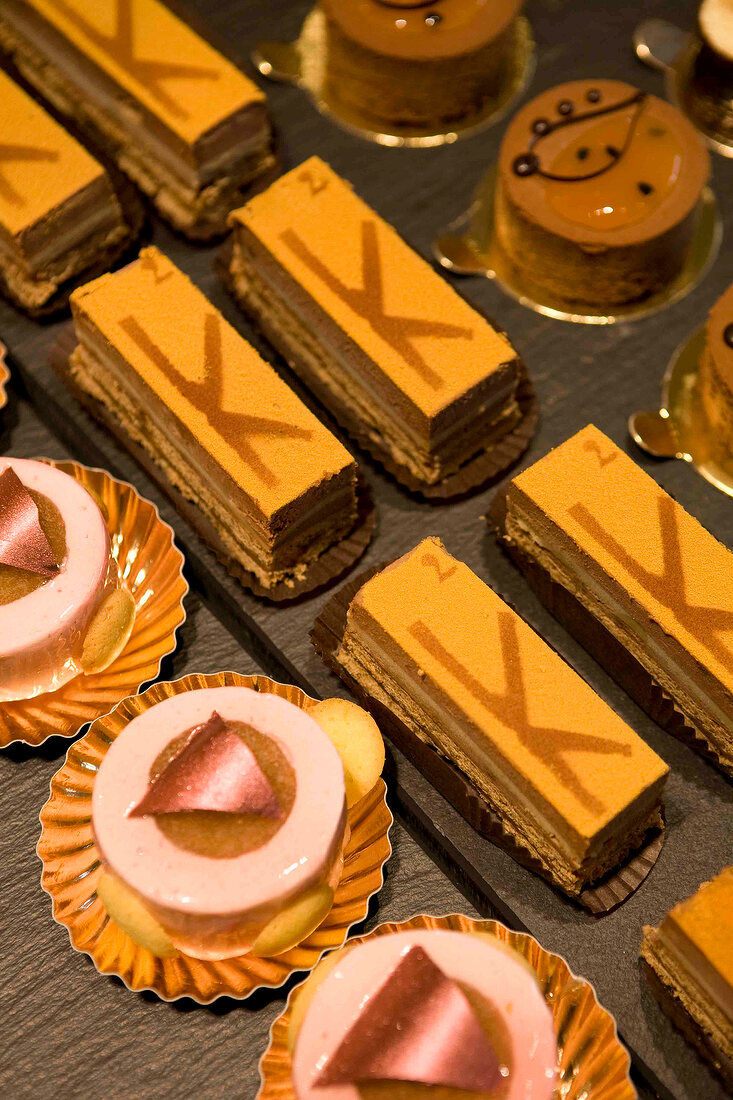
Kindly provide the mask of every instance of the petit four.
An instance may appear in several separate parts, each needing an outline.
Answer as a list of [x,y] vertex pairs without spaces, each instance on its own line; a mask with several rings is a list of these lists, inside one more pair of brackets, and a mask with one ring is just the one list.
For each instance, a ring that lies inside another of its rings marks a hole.
[[557,299],[608,306],[637,300],[660,290],[676,278],[686,262],[695,227],[698,204],[710,173],[709,156],[696,129],[676,108],[623,82],[608,80],[580,80],[546,90],[519,111],[508,128],[499,155],[494,228],[498,244],[522,280]]
[[711,431],[711,443],[714,449],[719,448],[728,457],[733,456],[733,284],[714,305],[708,317],[705,333],[705,343],[700,359],[698,376],[700,397]]
[[733,867],[727,867],[713,880],[702,885],[693,896],[675,906],[656,928],[645,927],[641,956],[650,969],[650,979],[663,1007],[687,1037],[733,1088]]
[[58,689],[81,672],[92,673],[107,668],[123,649],[133,627],[136,605],[127,590],[119,586],[116,564],[110,554],[110,539],[104,517],[90,494],[72,477],[46,463],[4,457],[0,459],[0,702],[17,701]]
[[318,557],[352,531],[357,519],[357,467],[354,459],[192,283],[166,256],[153,247],[144,249],[136,261],[75,291],[71,301],[78,342],[68,367],[74,383],[98,403],[127,436],[150,455],[162,479],[196,504],[203,532],[228,565],[254,576],[263,588],[295,583]]
[[[196,688],[162,700],[128,721],[106,753],[94,782],[91,823],[104,868],[98,891],[111,917],[137,942],[163,957],[181,951],[200,959],[222,959],[249,952],[264,958],[280,954],[306,938],[330,911],[343,866],[343,850],[348,836],[345,772],[361,754],[357,725],[350,747],[337,749],[316,718],[283,698],[244,687]],[[377,782],[382,761],[372,754],[369,789]]]
[[400,723],[462,770],[500,819],[506,833],[541,865],[544,874],[572,896],[620,865],[652,829],[662,825],[661,796],[669,768],[522,619],[464,564],[452,557],[436,538],[430,538],[365,582],[352,600],[336,659],[367,696],[390,711]]
[[[631,693],[648,710],[655,701],[649,678],[672,700],[695,736],[695,747],[710,752],[723,771],[733,772],[733,555],[667,494],[616,445],[593,426],[588,426],[510,481],[506,497],[505,536],[510,548],[518,549],[520,563],[536,567],[569,594],[589,615],[565,616],[570,631],[580,624],[581,639]],[[587,632],[582,624],[585,618],[600,625]]]
[[241,199],[246,186],[272,165],[271,132],[264,96],[248,78],[158,0],[97,0],[93,5],[81,0],[5,0],[0,11],[0,46],[30,83],[83,132],[90,142],[117,164],[151,198],[161,215],[189,237],[207,238],[225,231],[227,214]]
[[292,1084],[297,1100],[356,1100],[360,1097],[406,1100],[429,1094],[444,1100],[461,1100],[466,1096],[500,1097],[504,1100],[550,1100],[555,1094],[558,1049],[551,1015],[535,975],[522,956],[490,935],[441,930],[417,930],[379,936],[327,956],[295,994],[288,1038],[292,1062]]
[[698,127],[709,137],[726,145],[733,143],[733,113],[730,108],[733,94],[733,5],[730,0],[703,0],[698,13],[698,33],[694,35],[691,45],[678,60],[677,87],[681,106]]
[[520,366],[510,340],[486,321],[319,158],[314,157],[281,178],[230,217],[235,230],[231,274],[237,296],[294,369],[353,436],[397,474],[428,488],[452,475],[480,453],[492,449],[521,419],[516,395]]
[[325,88],[330,96],[389,131],[403,127],[417,127],[439,132],[488,106],[499,99],[509,74],[515,42],[515,22],[523,0],[500,0],[488,4],[480,0],[319,0],[327,25]]
[[111,264],[129,242],[132,233],[106,170],[29,96],[0,69],[0,285],[19,306],[32,312],[62,304],[61,294],[82,279]]

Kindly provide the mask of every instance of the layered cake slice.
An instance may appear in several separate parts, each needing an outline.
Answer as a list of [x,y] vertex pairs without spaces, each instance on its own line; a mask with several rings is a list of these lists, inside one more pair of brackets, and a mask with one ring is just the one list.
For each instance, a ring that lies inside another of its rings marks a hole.
[[109,177],[103,167],[4,72],[0,73],[0,283],[10,298],[27,311],[36,312],[63,304],[63,295],[80,281],[111,265],[131,239],[132,232]]
[[731,285],[713,307],[708,318],[705,333],[705,342],[699,364],[699,391],[703,407],[711,429],[711,446],[714,451],[720,450],[728,459],[733,453],[733,285]]
[[225,231],[227,214],[242,198],[245,187],[272,164],[271,133],[264,96],[248,78],[158,0],[97,0],[93,5],[81,0],[5,0],[0,11],[0,45],[25,77],[149,195],[163,217],[188,236],[204,239]]
[[352,457],[169,258],[149,247],[130,265],[76,290],[71,299],[78,342],[68,368],[75,384],[102,406],[128,437],[149,453],[163,479],[196,505],[204,532],[227,563],[252,574],[266,590],[282,583],[295,583],[318,557],[354,529],[357,516],[357,467]]
[[733,1090],[733,867],[728,867],[710,882],[703,884],[693,896],[675,906],[664,918],[657,928],[645,927],[641,955],[649,968],[653,986],[664,1009],[696,1047],[713,1065]]
[[497,331],[463,299],[321,160],[315,156],[286,175],[231,216],[235,231],[231,273],[237,296],[292,366],[350,433],[390,467],[426,487],[440,482],[501,439],[521,419],[516,397],[519,364],[507,336]]
[[433,1096],[438,1100],[499,1100],[549,1100],[556,1095],[558,1048],[552,1017],[536,976],[523,957],[491,935],[439,930],[399,931],[374,937],[326,956],[295,994],[288,1038],[292,1062],[289,1075],[296,1100],[356,1100],[367,1096],[376,1100],[412,1100]]
[[697,745],[707,749],[725,772],[733,772],[733,556],[605,435],[589,425],[511,481],[506,498],[505,534],[510,546],[518,549],[520,562],[536,565],[575,599],[604,630],[585,631],[583,615],[564,615],[569,629],[580,629],[580,638],[648,710],[656,701],[649,687],[649,677],[671,698],[697,736]]
[[556,884],[572,896],[619,865],[653,827],[662,825],[661,796],[668,767],[522,619],[464,564],[449,555],[438,539],[430,538],[366,582],[352,600],[337,660],[368,696],[389,709],[401,723],[461,769],[501,819],[506,831],[538,860]]

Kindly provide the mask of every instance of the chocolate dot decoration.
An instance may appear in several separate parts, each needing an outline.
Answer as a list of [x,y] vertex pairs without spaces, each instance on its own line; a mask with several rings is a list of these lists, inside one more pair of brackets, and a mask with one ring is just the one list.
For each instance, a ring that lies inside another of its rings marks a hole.
[[574,110],[574,106],[572,102],[568,100],[563,100],[558,103],[557,108],[558,113],[562,116],[568,116],[572,114]]
[[513,163],[513,169],[516,175],[522,177],[526,177],[536,173],[539,167],[539,158],[533,153],[525,153],[516,157]]
[[436,26],[442,21],[442,17],[439,13],[435,12],[430,12],[425,17],[425,23],[429,26]]
[[586,98],[589,103],[598,103],[601,98],[601,94],[599,90],[594,88],[590,88],[586,94]]
[[590,153],[590,149],[584,146],[578,149],[576,153],[577,159],[582,161],[586,159]]
[[637,186],[640,192],[645,196],[651,194],[654,190],[654,186],[646,182],[638,182]]
[[723,332],[723,340],[727,346],[733,348],[733,323],[727,325]]
[[654,126],[649,127],[648,132],[649,136],[654,137],[661,137],[665,135],[666,131],[664,127],[654,125]]
[[533,132],[541,136],[547,134],[551,128],[550,122],[544,118],[537,118],[532,124],[532,128]]
[[610,144],[606,146],[606,153],[613,158],[618,158],[620,155],[620,151],[614,146]]

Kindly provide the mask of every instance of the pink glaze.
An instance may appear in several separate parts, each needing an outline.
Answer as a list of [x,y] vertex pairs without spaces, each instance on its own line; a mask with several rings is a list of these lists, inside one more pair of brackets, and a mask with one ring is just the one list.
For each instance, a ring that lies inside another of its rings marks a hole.
[[45,463],[2,457],[0,461],[0,474],[10,465],[25,486],[48,497],[60,512],[66,527],[67,555],[57,575],[25,597],[0,607],[0,702],[28,698],[59,688],[80,672],[77,662],[86,630],[105,590],[110,558],[110,543],[108,531],[98,506],[84,488],[70,476]]
[[466,933],[439,930],[396,933],[372,939],[348,952],[317,989],[302,1024],[293,1055],[293,1082],[298,1100],[359,1100],[360,1094],[357,1085],[331,1085],[319,1087],[314,1084],[327,1058],[335,1051],[362,1010],[366,1000],[378,990],[410,947],[418,943],[447,977],[472,987],[486,997],[500,1012],[513,1044],[513,1064],[505,1100],[550,1100],[554,1096],[557,1050],[551,1013],[531,972],[513,953],[500,945]]
[[[340,757],[320,726],[301,709],[281,698],[239,686],[193,690],[162,701],[132,720],[107,751],[95,781],[93,793],[93,827],[98,846],[108,867],[140,898],[181,949],[201,957],[223,957],[247,950],[266,923],[292,900],[311,887],[338,879],[346,822],[344,773]],[[231,859],[203,857],[174,845],[158,827],[154,816],[132,817],[128,813],[146,795],[152,763],[167,744],[188,729],[207,721],[214,710],[225,720],[247,723],[276,741],[296,773],[296,795],[290,814],[275,835],[260,848]]]

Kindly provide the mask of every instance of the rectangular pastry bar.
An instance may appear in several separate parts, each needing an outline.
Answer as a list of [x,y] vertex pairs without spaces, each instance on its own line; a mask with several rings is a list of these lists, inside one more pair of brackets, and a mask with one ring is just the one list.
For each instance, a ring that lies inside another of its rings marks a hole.
[[500,817],[506,831],[538,860],[560,888],[573,896],[617,866],[642,842],[649,829],[662,825],[661,794],[669,768],[515,612],[467,566],[449,555],[438,539],[429,538],[365,583],[351,602],[337,660],[367,694],[386,707],[415,734],[457,765]]
[[131,240],[132,232],[108,175],[104,168],[5,73],[0,70],[0,275],[1,283],[9,296],[23,308],[35,313],[62,304],[61,295],[86,273],[94,274],[111,264]]
[[144,249],[135,263],[75,290],[71,300],[78,344],[68,365],[74,383],[106,408],[133,441],[145,449],[175,488],[194,503],[218,533],[227,557],[254,576],[266,588],[300,579],[307,565],[353,529],[357,514],[357,468],[355,460],[193,284],[166,256],[153,247]]
[[664,918],[657,928],[645,927],[641,955],[652,971],[653,984],[663,1007],[686,1036],[723,1076],[729,1087],[733,1090],[733,867],[727,867],[713,880],[702,885],[693,896],[675,906]]
[[315,156],[281,178],[230,217],[235,231],[230,273],[237,296],[292,367],[355,437],[379,458],[427,487],[442,481],[507,434],[520,418],[516,395],[519,368],[516,354],[506,336],[492,327],[420,257],[324,162]]
[[191,238],[206,238],[224,232],[228,212],[242,200],[245,187],[272,164],[271,131],[263,93],[242,73],[158,0],[5,0],[0,7],[0,46],[34,87],[80,128],[92,144],[111,157],[152,199],[162,216]]
[[[615,444],[593,426],[587,427],[510,481],[506,499],[505,535],[510,545],[519,549],[521,559],[537,564],[553,581],[564,588],[632,657],[674,703],[706,747],[729,775],[733,770],[733,555],[667,494]],[[621,668],[621,662],[615,656],[605,661],[612,676]],[[596,646],[595,657],[604,661],[604,646]]]

